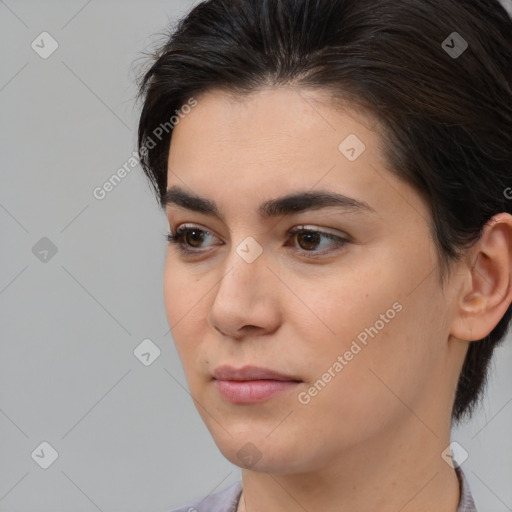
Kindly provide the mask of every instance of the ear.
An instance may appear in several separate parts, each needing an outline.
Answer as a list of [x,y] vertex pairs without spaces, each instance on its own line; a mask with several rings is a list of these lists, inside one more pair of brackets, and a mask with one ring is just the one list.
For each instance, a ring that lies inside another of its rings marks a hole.
[[506,312],[512,302],[512,216],[507,213],[500,213],[491,218],[485,225],[480,239],[468,250],[463,267],[462,285],[456,306],[456,314],[452,327],[451,334],[458,339],[470,341],[482,339],[490,333],[498,323]]

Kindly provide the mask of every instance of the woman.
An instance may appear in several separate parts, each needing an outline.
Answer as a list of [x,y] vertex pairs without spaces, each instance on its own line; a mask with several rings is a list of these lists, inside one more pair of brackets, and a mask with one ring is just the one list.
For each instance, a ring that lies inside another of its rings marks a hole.
[[468,452],[449,437],[452,425],[470,416],[482,394],[492,351],[505,337],[512,313],[512,21],[497,0],[210,0],[196,5],[158,50],[139,87],[144,101],[139,128],[139,152],[144,169],[167,216],[171,230],[164,277],[164,298],[169,323],[197,409],[223,455],[242,469],[242,481],[182,507],[178,511],[334,511],[469,512],[477,510],[461,465]]

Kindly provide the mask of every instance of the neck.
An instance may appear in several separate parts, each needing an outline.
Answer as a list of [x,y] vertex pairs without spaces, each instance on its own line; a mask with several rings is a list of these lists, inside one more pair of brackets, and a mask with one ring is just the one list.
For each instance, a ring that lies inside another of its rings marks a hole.
[[407,412],[407,417],[397,430],[397,425],[390,426],[386,432],[380,432],[378,439],[369,439],[349,450],[333,451],[332,458],[316,471],[288,474],[242,470],[243,492],[238,512],[264,512],[270,510],[274,512],[299,512],[319,510],[326,512],[366,512],[373,509],[382,512],[429,512],[433,510],[440,512],[456,512],[460,498],[459,484],[455,470],[442,459],[441,454],[450,443],[450,425],[427,426],[414,414]]

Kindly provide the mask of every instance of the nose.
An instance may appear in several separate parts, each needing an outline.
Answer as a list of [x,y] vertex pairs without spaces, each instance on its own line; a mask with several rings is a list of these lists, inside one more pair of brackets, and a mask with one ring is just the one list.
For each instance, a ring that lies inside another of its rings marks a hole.
[[252,337],[256,332],[260,335],[273,333],[278,327],[281,320],[279,293],[283,289],[264,251],[252,261],[243,250],[248,247],[242,242],[238,247],[234,246],[229,257],[226,261],[225,271],[220,280],[207,319],[209,325],[225,336],[239,340],[250,333]]

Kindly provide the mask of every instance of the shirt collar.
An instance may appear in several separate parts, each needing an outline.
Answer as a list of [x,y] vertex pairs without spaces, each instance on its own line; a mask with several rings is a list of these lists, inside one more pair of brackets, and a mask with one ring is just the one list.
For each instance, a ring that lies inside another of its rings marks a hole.
[[456,512],[477,512],[475,503],[472,496],[468,482],[460,466],[456,466],[455,469],[459,482],[460,494],[460,498],[459,505]]

